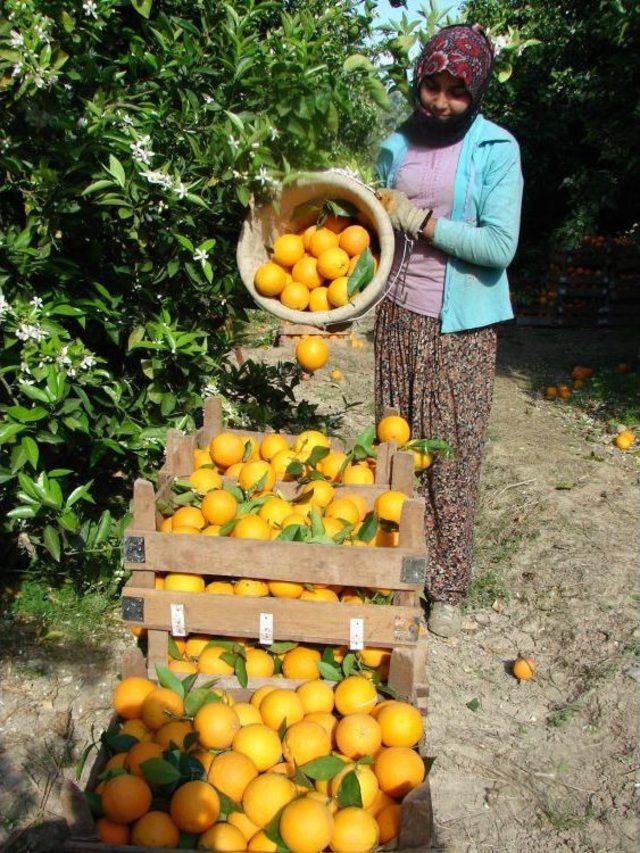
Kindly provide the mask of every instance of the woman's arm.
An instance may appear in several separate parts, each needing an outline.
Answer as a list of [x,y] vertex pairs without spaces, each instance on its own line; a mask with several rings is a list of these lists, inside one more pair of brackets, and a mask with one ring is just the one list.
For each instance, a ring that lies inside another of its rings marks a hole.
[[[508,145],[508,151],[502,150],[499,158],[495,158],[484,179],[484,195],[477,225],[443,218],[429,221],[424,232],[425,236],[431,239],[432,244],[446,253],[476,265],[494,268],[506,268],[514,257],[518,241],[523,183],[518,145],[514,142]],[[508,144],[499,142],[500,147]]]

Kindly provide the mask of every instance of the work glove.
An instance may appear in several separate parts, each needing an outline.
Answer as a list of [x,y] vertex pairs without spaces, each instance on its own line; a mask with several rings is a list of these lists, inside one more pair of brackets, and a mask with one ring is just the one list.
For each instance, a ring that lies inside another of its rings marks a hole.
[[391,189],[380,189],[375,193],[388,214],[394,229],[404,232],[415,238],[421,233],[432,211],[419,208],[413,204],[403,192]]

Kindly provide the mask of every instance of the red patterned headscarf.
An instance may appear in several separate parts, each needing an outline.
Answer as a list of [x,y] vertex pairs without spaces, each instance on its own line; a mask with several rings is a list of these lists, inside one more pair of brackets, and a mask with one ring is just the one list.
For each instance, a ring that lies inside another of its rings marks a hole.
[[[414,113],[407,123],[407,129],[425,143],[437,145],[452,144],[463,137],[477,116],[492,73],[494,55],[492,46],[482,27],[476,24],[472,25],[463,24],[445,27],[428,41],[414,68],[413,84],[415,98]],[[426,77],[437,74],[445,70],[463,82],[471,97],[471,104],[463,114],[442,120],[435,117],[425,110],[420,101],[420,87]]]

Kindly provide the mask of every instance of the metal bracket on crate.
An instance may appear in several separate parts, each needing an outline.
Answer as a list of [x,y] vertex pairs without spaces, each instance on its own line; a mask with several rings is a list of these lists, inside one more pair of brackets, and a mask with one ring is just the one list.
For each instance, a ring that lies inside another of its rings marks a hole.
[[420,635],[421,620],[417,617],[412,617],[396,616],[394,623],[394,638],[396,641],[411,642],[417,642]]
[[122,601],[122,617],[124,621],[137,622],[144,622],[144,599],[141,597],[123,596]]
[[125,536],[124,541],[124,561],[130,563],[146,563],[145,544],[145,538],[142,536]]
[[403,583],[416,584],[424,584],[426,580],[427,561],[426,557],[405,556],[402,558],[401,575],[401,580]]

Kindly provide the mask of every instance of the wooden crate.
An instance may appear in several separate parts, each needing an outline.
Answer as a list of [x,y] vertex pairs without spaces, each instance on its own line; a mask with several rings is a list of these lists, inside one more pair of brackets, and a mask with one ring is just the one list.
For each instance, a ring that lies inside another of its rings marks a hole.
[[[137,479],[134,488],[133,521],[125,533],[123,561],[132,574],[123,591],[122,612],[124,621],[147,629],[149,671],[153,675],[156,663],[166,664],[169,632],[175,633],[175,613],[184,618],[184,633],[200,633],[213,636],[260,638],[261,620],[270,620],[272,639],[327,645],[351,645],[354,633],[361,634],[364,646],[392,648],[389,682],[399,693],[424,706],[427,692],[425,681],[426,632],[420,598],[425,581],[427,562],[424,547],[423,521],[424,501],[408,498],[403,506],[398,548],[356,548],[274,540],[268,541],[163,533],[157,531],[156,495],[151,482]],[[384,587],[395,591],[393,605],[363,605],[283,599],[274,597],[254,598],[155,590],[155,572],[185,573],[214,576],[242,577],[360,587]],[[368,492],[370,505],[381,488],[360,486],[347,488]]]
[[[80,786],[68,779],[63,785],[62,800],[65,819],[69,828],[69,837],[62,849],[71,853],[136,853],[161,853],[161,849],[128,845],[115,845],[101,842],[96,835],[95,823],[81,790],[93,791],[98,783],[98,779],[108,759],[107,750],[102,746],[92,766],[85,771]],[[430,851],[433,831],[433,817],[429,778],[427,774],[424,782],[408,794],[402,803],[401,826],[397,849],[401,851]],[[125,659],[122,669],[123,677],[138,675],[144,677],[146,673],[145,662],[140,653],[136,650]],[[251,690],[239,688],[231,690],[236,701],[247,701]],[[177,848],[163,848],[162,853],[183,853]]]
[[[268,433],[243,429],[226,428],[223,423],[221,399],[214,397],[207,397],[203,403],[203,426],[193,434],[186,434],[174,429],[168,429],[164,464],[160,469],[158,475],[158,486],[175,477],[186,477],[193,472],[193,451],[197,448],[207,448],[214,437],[224,430],[245,437],[252,437],[259,441]],[[375,475],[375,485],[382,485],[402,491],[409,495],[413,495],[414,467],[412,454],[398,451],[396,443],[385,442],[378,445]],[[338,438],[330,438],[331,448],[344,451],[344,444]],[[292,445],[297,436],[286,433],[281,433]],[[278,488],[290,486],[284,481],[278,480]],[[397,413],[393,409],[385,413]]]

